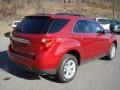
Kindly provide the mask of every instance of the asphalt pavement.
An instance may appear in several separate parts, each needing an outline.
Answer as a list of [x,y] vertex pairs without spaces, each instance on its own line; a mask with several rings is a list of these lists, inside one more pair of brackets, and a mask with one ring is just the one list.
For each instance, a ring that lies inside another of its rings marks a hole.
[[71,82],[67,83],[59,83],[54,77],[50,76],[38,76],[34,74],[30,73],[19,68],[11,62],[7,54],[7,49],[10,42],[9,39],[10,38],[6,35],[0,35],[0,90],[120,90],[120,45],[120,35],[116,35],[118,42],[118,48],[116,57],[114,60],[110,61],[98,59],[95,60],[79,66],[77,74],[75,78]]

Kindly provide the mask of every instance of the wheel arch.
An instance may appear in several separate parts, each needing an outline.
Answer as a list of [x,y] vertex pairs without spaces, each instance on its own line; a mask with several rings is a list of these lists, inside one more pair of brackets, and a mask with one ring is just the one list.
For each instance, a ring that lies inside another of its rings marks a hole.
[[117,49],[117,41],[115,40],[111,43],[114,43],[116,46]]
[[70,54],[76,57],[78,64],[79,66],[81,62],[81,57],[80,53],[76,50],[70,50],[64,54]]

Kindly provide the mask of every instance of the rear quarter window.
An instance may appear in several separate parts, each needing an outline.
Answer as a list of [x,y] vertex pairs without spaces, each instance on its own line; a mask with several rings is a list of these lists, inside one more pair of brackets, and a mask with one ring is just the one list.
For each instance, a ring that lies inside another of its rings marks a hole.
[[50,28],[48,33],[52,33],[59,32],[63,27],[64,29],[64,27],[68,22],[70,20],[62,19],[55,19],[52,24]]

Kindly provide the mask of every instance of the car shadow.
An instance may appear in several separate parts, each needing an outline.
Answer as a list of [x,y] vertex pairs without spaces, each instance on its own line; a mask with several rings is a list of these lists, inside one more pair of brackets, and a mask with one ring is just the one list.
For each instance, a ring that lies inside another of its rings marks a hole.
[[58,83],[60,82],[53,76],[47,75],[40,75],[34,74],[20,68],[12,62],[11,62],[9,57],[8,56],[7,51],[2,51],[4,52],[0,52],[0,69],[1,69],[7,72],[8,73],[20,78],[23,78],[29,80],[41,80],[41,77],[49,81],[50,81]]
[[120,35],[120,32],[116,33],[113,33],[113,35]]
[[0,52],[0,69],[1,69],[9,73],[18,77],[23,78],[29,80],[40,79],[40,77],[38,77],[38,75],[30,73],[30,72],[25,71],[18,67],[13,63],[11,62],[8,56],[7,51],[2,51],[4,52]]
[[98,59],[105,61],[111,61],[109,60],[108,60],[106,56],[105,56]]

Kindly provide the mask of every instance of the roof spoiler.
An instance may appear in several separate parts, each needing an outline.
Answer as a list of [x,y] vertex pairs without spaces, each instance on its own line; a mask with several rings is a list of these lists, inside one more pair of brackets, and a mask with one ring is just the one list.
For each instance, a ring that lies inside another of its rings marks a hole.
[[52,17],[45,15],[41,15],[37,16],[36,15],[32,16],[25,16],[25,19],[39,19],[43,18],[50,19]]

